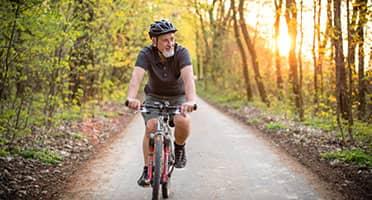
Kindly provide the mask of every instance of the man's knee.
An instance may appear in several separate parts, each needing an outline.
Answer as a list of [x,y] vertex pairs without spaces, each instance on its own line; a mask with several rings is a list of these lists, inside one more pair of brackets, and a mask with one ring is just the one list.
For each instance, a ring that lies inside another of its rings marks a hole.
[[189,127],[190,123],[190,117],[187,115],[183,116],[185,115],[176,115],[174,118],[174,122],[176,127],[180,126],[181,127]]
[[146,126],[146,133],[148,133],[156,131],[157,119],[151,119],[147,121]]

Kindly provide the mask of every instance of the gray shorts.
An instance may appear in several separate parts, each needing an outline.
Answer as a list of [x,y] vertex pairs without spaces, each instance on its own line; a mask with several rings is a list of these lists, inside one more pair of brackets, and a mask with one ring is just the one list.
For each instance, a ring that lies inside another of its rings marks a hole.
[[[176,105],[180,105],[185,102],[186,102],[186,98],[185,95],[176,96],[170,97],[159,96],[153,95],[145,95],[145,98],[144,103],[148,104],[152,104],[155,102],[159,102],[163,103],[166,101],[168,101],[170,105],[174,106]],[[141,113],[144,119],[145,123],[146,124],[148,120],[153,119],[151,118],[156,118],[159,116],[155,113]],[[152,110],[150,109],[149,109],[150,111]]]

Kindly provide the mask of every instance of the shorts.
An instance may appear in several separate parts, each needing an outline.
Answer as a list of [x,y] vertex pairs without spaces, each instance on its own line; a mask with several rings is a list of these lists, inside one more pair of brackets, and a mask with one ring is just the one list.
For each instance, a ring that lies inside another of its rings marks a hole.
[[[185,102],[186,102],[186,98],[185,95],[176,96],[172,96],[168,97],[162,96],[152,95],[145,95],[145,98],[144,103],[148,104],[152,104],[155,102],[159,102],[163,103],[166,101],[168,101],[171,106],[180,105]],[[147,121],[153,118],[157,118],[159,116],[155,113],[151,112],[152,113],[141,113],[143,118],[144,118],[145,124],[147,124]],[[169,120],[172,121],[173,119]],[[150,111],[152,110],[150,109],[149,109]]]

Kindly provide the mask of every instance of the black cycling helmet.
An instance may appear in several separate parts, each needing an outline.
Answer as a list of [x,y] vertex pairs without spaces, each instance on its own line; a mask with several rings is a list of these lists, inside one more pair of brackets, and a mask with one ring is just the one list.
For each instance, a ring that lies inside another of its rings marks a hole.
[[159,21],[155,21],[152,25],[151,23],[149,33],[150,38],[159,36],[165,34],[169,33],[173,33],[177,31],[177,30],[173,25],[172,23],[166,20],[163,19]]

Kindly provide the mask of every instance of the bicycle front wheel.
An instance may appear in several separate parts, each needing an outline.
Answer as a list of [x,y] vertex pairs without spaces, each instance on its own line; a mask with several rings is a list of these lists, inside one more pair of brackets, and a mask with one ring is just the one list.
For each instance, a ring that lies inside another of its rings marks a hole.
[[163,158],[162,160],[163,154],[163,142],[161,134],[154,137],[155,153],[154,172],[152,188],[153,189],[152,198],[154,200],[158,200],[159,198],[159,192],[161,181],[162,168],[162,164]]

